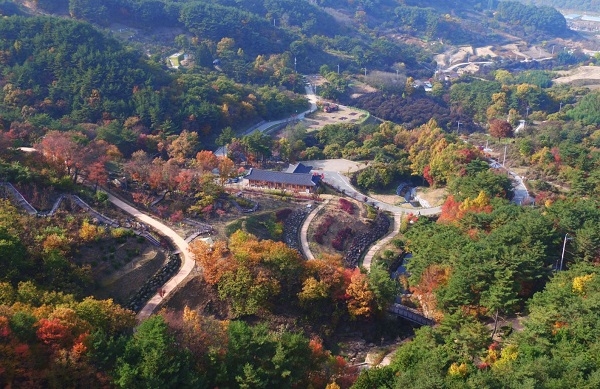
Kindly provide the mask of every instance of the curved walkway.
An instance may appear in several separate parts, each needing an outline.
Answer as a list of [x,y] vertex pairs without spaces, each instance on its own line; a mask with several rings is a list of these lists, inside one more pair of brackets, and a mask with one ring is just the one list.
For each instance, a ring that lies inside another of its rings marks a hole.
[[309,225],[317,214],[328,204],[331,198],[329,195],[327,199],[310,213],[303,223],[300,232],[300,238],[302,251],[307,260],[314,260],[315,258],[310,248],[307,237]]
[[144,223],[151,226],[169,238],[181,253],[183,257],[182,265],[177,273],[161,288],[164,292],[162,298],[158,291],[145,305],[136,316],[139,321],[146,319],[152,314],[154,310],[164,298],[174,291],[174,290],[191,272],[194,268],[196,263],[193,254],[189,251],[187,242],[168,226],[150,216],[145,214],[109,193],[109,201],[117,207],[133,216]]
[[400,227],[403,215],[403,212],[397,212],[393,214],[393,224],[392,229],[386,236],[381,239],[375,244],[370,247],[368,251],[365,255],[363,261],[362,266],[369,270],[371,266],[372,260],[375,254],[383,247],[395,237],[399,232]]

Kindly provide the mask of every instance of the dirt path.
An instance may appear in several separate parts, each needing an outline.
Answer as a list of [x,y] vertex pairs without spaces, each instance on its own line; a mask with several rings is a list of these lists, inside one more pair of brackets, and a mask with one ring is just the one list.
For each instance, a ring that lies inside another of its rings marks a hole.
[[149,300],[136,316],[139,322],[145,319],[152,314],[154,310],[164,298],[174,291],[177,286],[189,275],[196,265],[193,254],[188,249],[188,244],[185,240],[169,227],[150,216],[145,214],[121,200],[108,193],[109,201],[122,210],[130,214],[144,223],[151,226],[165,236],[169,238],[181,253],[183,257],[183,262],[178,272],[161,288],[164,292],[162,297],[158,292]]

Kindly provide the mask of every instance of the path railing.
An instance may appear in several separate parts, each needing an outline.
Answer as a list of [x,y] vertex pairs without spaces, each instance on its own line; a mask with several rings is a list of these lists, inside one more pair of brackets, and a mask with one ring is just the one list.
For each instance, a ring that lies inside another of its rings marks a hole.
[[11,183],[7,182],[2,182],[0,185],[12,196],[19,206],[25,209],[26,212],[31,215],[37,215],[38,211],[31,205]]
[[397,303],[390,306],[388,312],[407,320],[420,325],[426,325],[430,326],[435,324],[435,321],[422,315],[421,313],[414,309],[413,309]]
[[[94,209],[78,196],[69,194],[61,194],[52,207],[50,211],[46,212],[36,210],[10,182],[0,182],[0,188],[2,188],[14,199],[18,206],[24,209],[30,215],[50,217],[56,213],[64,200],[70,200],[90,214],[100,222],[115,228],[120,226],[120,223],[115,220],[108,217]],[[135,234],[144,238],[157,247],[161,246],[161,242],[155,237],[147,231],[132,229]]]

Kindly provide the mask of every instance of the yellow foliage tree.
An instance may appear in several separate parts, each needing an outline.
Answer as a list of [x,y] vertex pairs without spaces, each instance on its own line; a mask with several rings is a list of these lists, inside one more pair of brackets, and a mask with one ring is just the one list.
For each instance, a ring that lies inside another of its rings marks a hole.
[[367,276],[361,273],[357,270],[351,278],[351,282],[346,290],[347,295],[350,297],[347,302],[348,311],[352,317],[369,317],[373,312],[375,301],[375,294],[370,290]]
[[433,118],[426,124],[421,126],[415,130],[418,135],[418,140],[409,148],[409,160],[411,163],[411,168],[414,174],[421,175],[424,169],[429,163],[433,152],[434,146],[443,136],[442,132],[437,123]]
[[44,240],[42,244],[43,250],[47,253],[55,250],[59,252],[64,256],[68,254],[70,250],[70,243],[68,239],[64,236],[54,233],[47,236]]
[[585,295],[587,285],[591,282],[594,277],[594,274],[587,274],[587,275],[575,277],[573,280],[572,284],[572,288],[573,292],[578,294],[581,295]]
[[449,376],[458,377],[464,377],[468,374],[468,369],[466,363],[461,363],[460,365],[455,362],[449,367],[448,372]]
[[82,225],[80,229],[78,234],[80,239],[84,242],[88,242],[95,241],[99,239],[104,235],[104,231],[101,227],[91,224],[86,220],[85,220]]
[[510,370],[510,366],[511,362],[516,360],[518,356],[518,348],[515,344],[510,344],[502,349],[500,357],[492,365],[493,370],[506,371]]
[[329,287],[324,281],[319,281],[313,277],[309,277],[303,282],[302,291],[298,295],[300,303],[305,306],[316,300],[325,299],[329,297]]
[[469,198],[465,199],[460,207],[460,211],[475,210],[479,210],[484,208],[490,205],[490,200],[488,195],[483,191],[482,190],[474,200]]

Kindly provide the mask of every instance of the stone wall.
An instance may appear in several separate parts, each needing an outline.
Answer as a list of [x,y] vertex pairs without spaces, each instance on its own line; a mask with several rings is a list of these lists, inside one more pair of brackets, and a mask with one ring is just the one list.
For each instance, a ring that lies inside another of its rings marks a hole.
[[364,255],[372,244],[387,234],[391,225],[390,219],[384,212],[379,212],[368,231],[356,235],[353,240],[344,257],[344,265],[347,267],[352,268],[357,266]]

